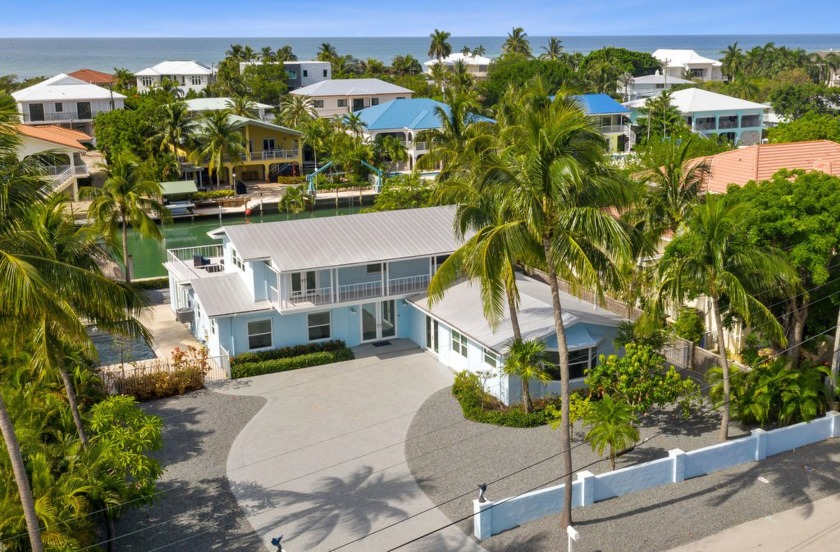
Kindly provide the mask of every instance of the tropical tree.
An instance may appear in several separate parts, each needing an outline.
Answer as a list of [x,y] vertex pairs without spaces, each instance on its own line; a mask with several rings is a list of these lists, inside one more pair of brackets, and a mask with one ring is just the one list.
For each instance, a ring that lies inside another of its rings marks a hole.
[[461,92],[469,92],[474,86],[474,77],[469,73],[467,63],[463,60],[456,60],[449,68],[450,77],[449,82],[450,86],[454,89]]
[[364,74],[373,75],[379,75],[383,74],[387,71],[383,62],[375,58],[368,58],[365,60],[360,62],[361,69]]
[[[229,117],[230,111],[224,110],[220,111],[212,111],[203,116],[196,134],[197,146],[190,156],[194,162],[200,163],[207,161],[210,172],[215,173],[217,187],[221,186],[221,173],[226,157],[232,161],[247,153],[244,143],[244,137],[234,126]],[[235,187],[233,181],[230,186]]]
[[448,40],[452,34],[448,32],[435,29],[433,33],[430,34],[430,45],[428,53],[428,56],[439,61],[447,57],[452,53],[452,48]]
[[559,61],[563,58],[564,52],[563,53],[564,48],[561,40],[555,37],[550,37],[546,46],[540,47],[544,52],[538,57],[541,59],[555,61]]
[[486,49],[483,45],[479,45],[473,49],[472,54],[475,57],[479,57],[484,56],[485,52],[486,54]]
[[510,376],[520,377],[523,406],[527,412],[533,412],[533,405],[530,393],[529,384],[530,380],[536,380],[544,382],[550,381],[551,377],[543,368],[547,360],[545,346],[545,342],[541,340],[524,340],[520,337],[512,340],[509,344],[503,372]]
[[448,79],[450,74],[445,65],[441,63],[436,63],[431,66],[430,73],[431,78],[436,87],[441,90],[445,90]]
[[234,115],[250,118],[254,118],[254,110],[256,109],[256,105],[254,101],[246,95],[234,95],[226,101],[225,109]]
[[796,282],[796,276],[784,257],[774,248],[759,249],[745,246],[743,239],[747,230],[742,225],[746,212],[746,205],[726,201],[724,197],[709,195],[703,204],[697,206],[686,224],[686,231],[675,238],[667,248],[659,266],[658,300],[653,303],[654,310],[660,311],[665,301],[680,306],[685,300],[704,295],[708,298],[715,327],[723,379],[721,402],[722,416],[720,432],[721,441],[727,441],[730,415],[730,371],[725,342],[721,299],[727,299],[730,310],[747,324],[754,320],[762,322],[762,333],[784,342],[782,326],[765,306],[755,296],[785,286],[792,290]]
[[337,51],[334,46],[326,42],[321,44],[316,55],[316,60],[321,61],[331,62],[339,57]]
[[315,168],[318,169],[318,152],[328,152],[328,142],[330,137],[335,131],[331,120],[326,118],[315,118],[303,124],[302,128],[304,145],[305,144],[312,148],[315,162]]
[[664,138],[676,134],[682,133],[687,129],[687,125],[680,112],[671,102],[671,91],[663,91],[660,95],[647,99],[644,106],[639,109],[639,117],[636,123],[642,128],[641,132],[646,135],[646,141],[655,138]]
[[298,214],[306,210],[312,203],[312,199],[303,185],[286,188],[283,196],[277,204],[281,212],[284,211],[287,213]]
[[131,282],[131,270],[128,257],[128,224],[136,229],[139,234],[160,241],[162,237],[160,230],[148,211],[162,218],[166,217],[166,209],[163,204],[160,183],[145,178],[140,169],[140,164],[136,157],[126,152],[121,152],[112,158],[111,163],[104,167],[106,178],[102,188],[92,187],[81,188],[80,195],[92,200],[88,212],[88,216],[102,233],[106,240],[112,247],[116,245],[116,236],[121,235],[120,247],[113,247],[122,253],[125,281]]
[[308,96],[293,94],[288,94],[281,103],[278,121],[280,124],[293,129],[299,129],[309,122],[317,118],[317,114],[312,99]]
[[507,38],[501,47],[504,54],[514,54],[528,58],[532,57],[531,47],[524,29],[520,27],[515,27],[507,36]]
[[590,428],[584,439],[589,442],[593,450],[602,457],[605,449],[609,447],[610,470],[616,470],[616,453],[629,447],[639,440],[639,431],[635,426],[637,419],[632,407],[625,401],[621,399],[616,400],[609,395],[604,395],[600,400],[591,402],[584,418],[584,423]]
[[394,74],[399,76],[406,75],[414,75],[422,72],[422,67],[419,61],[411,55],[409,54],[404,56],[400,55],[393,57],[391,64],[391,68]]
[[386,136],[378,135],[374,141],[374,157],[376,164],[380,166],[392,163],[400,163],[408,160],[408,154],[404,142],[395,136]]
[[115,89],[123,91],[131,91],[135,89],[137,80],[133,72],[125,68],[114,68],[113,74],[115,81]]
[[293,61],[297,61],[298,59],[297,55],[293,53],[293,49],[291,45],[284,45],[276,50],[275,55],[275,60],[278,62]]
[[723,75],[732,78],[740,71],[743,63],[743,52],[738,46],[738,42],[736,41],[731,45],[727,46],[726,49],[720,52],[723,55],[721,68]]
[[349,113],[340,118],[340,124],[342,128],[350,133],[354,138],[360,139],[366,128],[366,124],[359,114],[355,113]]
[[275,54],[270,46],[263,46],[260,51],[260,61],[263,63],[270,63],[276,60]]
[[183,150],[191,135],[192,129],[192,118],[185,102],[179,101],[161,104],[158,108],[159,124],[157,133],[150,138],[150,143],[159,143],[158,149],[162,151],[167,150],[177,154],[178,150]]

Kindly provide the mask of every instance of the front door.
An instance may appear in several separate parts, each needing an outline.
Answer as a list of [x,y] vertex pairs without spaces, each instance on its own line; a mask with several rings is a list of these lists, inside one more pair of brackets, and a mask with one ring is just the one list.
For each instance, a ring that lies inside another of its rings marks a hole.
[[427,315],[426,320],[426,348],[436,353],[439,353],[438,336],[438,321]]
[[394,337],[396,334],[396,323],[395,300],[384,301],[364,304],[361,307],[361,311],[362,341],[372,341]]
[[354,112],[359,110],[364,109],[364,99],[362,98],[354,98],[352,101],[352,107]]
[[298,273],[292,273],[291,278],[291,301],[303,299],[316,293],[317,287],[317,281],[316,274],[313,270],[308,272]]

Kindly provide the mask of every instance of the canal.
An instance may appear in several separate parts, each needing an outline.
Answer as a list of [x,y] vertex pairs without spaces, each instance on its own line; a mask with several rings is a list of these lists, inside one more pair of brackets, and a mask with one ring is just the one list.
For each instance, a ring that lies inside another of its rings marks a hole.
[[162,227],[164,238],[161,242],[141,237],[132,227],[128,232],[128,248],[134,262],[134,279],[166,276],[167,272],[162,264],[166,259],[166,250],[214,244],[220,242],[207,236],[207,232],[218,228],[223,225],[252,224],[290,220],[336,216],[358,213],[361,207],[321,208],[297,214],[278,213],[273,208],[269,214],[247,216],[232,214],[224,216],[221,225],[218,217],[205,217],[192,219],[179,219]]

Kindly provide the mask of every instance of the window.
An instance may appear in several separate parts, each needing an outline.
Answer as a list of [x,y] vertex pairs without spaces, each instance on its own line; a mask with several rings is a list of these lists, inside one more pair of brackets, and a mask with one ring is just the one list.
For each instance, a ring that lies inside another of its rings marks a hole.
[[78,119],[92,119],[91,102],[77,102],[77,115]]
[[150,76],[142,76],[144,77],[140,77],[140,85],[144,87],[151,87],[153,84],[153,78]]
[[214,336],[216,333],[216,324],[215,320],[211,320],[210,322],[211,332]]
[[720,116],[718,126],[719,129],[730,129],[738,127],[738,115],[734,116]]
[[695,120],[695,129],[703,131],[704,130],[716,130],[717,126],[715,117],[697,117]]
[[55,112],[58,113],[62,113],[63,111],[63,104],[61,103],[55,103],[54,108]]
[[201,76],[199,75],[192,75],[190,79],[191,85],[197,86],[202,84],[203,80]]
[[330,318],[330,311],[308,314],[308,330],[309,340],[312,341],[324,339],[329,339],[331,335]]
[[320,99],[318,100],[313,100],[313,107],[317,109],[323,108],[324,106],[324,100]]
[[297,77],[297,72],[293,70],[287,70],[287,75],[288,79],[296,79]]
[[232,249],[232,256],[233,264],[238,268],[243,271],[245,270],[244,263],[240,257],[239,258],[238,252],[234,249]]
[[305,70],[305,68],[302,72],[302,76],[305,78],[308,77],[308,70]]
[[576,379],[584,377],[586,369],[592,368],[597,355],[597,348],[588,348],[569,352],[568,358],[569,364],[570,379]]
[[745,115],[741,117],[741,128],[748,127],[759,127],[760,125],[759,121],[761,116],[757,115]]
[[248,339],[249,349],[252,350],[271,347],[272,343],[272,324],[270,319],[265,320],[253,321],[248,322],[247,328],[248,330]]
[[399,97],[400,96],[396,97],[397,100],[401,100],[406,98],[404,97]]
[[484,363],[488,366],[493,368],[497,368],[498,364],[496,353],[493,351],[485,348],[483,349]]
[[329,70],[325,69],[323,71],[323,76],[325,79],[328,75],[328,71]]
[[665,84],[663,83],[656,83],[655,86],[656,89],[663,89],[665,88]]
[[379,105],[379,98],[373,97],[375,98],[371,98],[371,106],[374,106]]
[[705,70],[701,68],[702,69],[698,69],[694,68],[695,69],[690,69],[690,73],[692,78],[704,78]]
[[378,274],[382,272],[382,265],[381,263],[377,263],[375,264],[371,264],[367,265],[366,270],[367,274]]
[[342,107],[346,108],[348,104],[347,103],[347,99],[338,99],[337,102],[337,107],[342,108]]
[[272,151],[276,149],[275,145],[275,141],[272,137],[267,139],[263,139],[263,151]]
[[453,330],[452,333],[452,350],[457,353],[466,358],[467,356],[467,337]]
[[45,121],[44,110],[44,105],[40,103],[35,104],[30,104],[29,109],[30,121]]

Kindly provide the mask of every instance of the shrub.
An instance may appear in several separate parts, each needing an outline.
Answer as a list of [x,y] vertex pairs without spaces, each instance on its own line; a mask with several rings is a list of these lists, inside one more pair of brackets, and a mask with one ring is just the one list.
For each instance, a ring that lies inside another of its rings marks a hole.
[[236,195],[236,191],[229,189],[222,189],[218,190],[213,190],[201,192],[197,192],[193,194],[192,198],[197,201],[217,199],[232,197]]
[[[510,427],[536,427],[548,423],[549,417],[546,410],[539,409],[529,413],[519,406],[507,408],[496,398],[484,391],[480,378],[477,374],[467,371],[457,373],[451,391],[453,395],[459,403],[465,418],[472,421]],[[546,403],[535,405],[545,407]]]
[[168,277],[161,277],[157,278],[151,278],[140,280],[132,280],[132,285],[136,288],[146,290],[151,290],[164,289],[169,287],[169,281]]
[[262,375],[333,363],[353,359],[354,355],[350,349],[346,347],[338,350],[315,352],[292,357],[249,362],[239,361],[236,365],[231,367],[231,375],[232,379]]
[[129,375],[124,376],[120,373],[114,374],[103,374],[103,378],[122,394],[132,395],[139,401],[153,400],[187,393],[204,387],[204,377],[210,369],[207,349],[188,346],[184,349],[176,348],[168,359],[161,359],[141,364],[132,364],[133,368]]
[[345,342],[341,340],[332,340],[322,342],[286,347],[264,351],[242,353],[230,359],[230,363],[232,367],[238,364],[247,363],[252,363],[270,360],[290,358],[318,352],[326,352],[342,350],[346,348]]
[[294,185],[301,184],[306,182],[306,177],[302,175],[298,176],[281,176],[277,177],[277,181],[279,184]]
[[705,330],[703,320],[697,310],[693,308],[682,308],[673,326],[673,330],[678,337],[688,340],[697,345],[702,338]]

